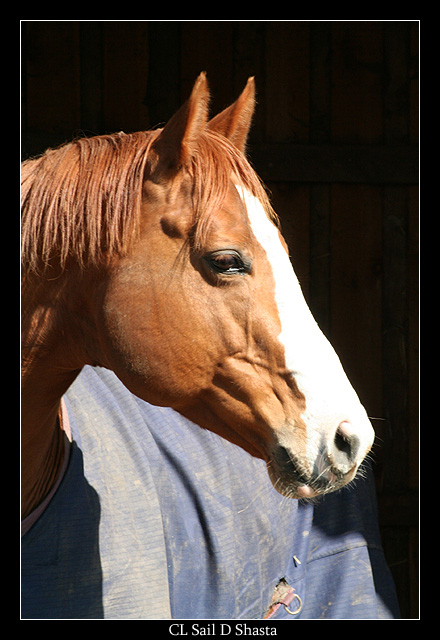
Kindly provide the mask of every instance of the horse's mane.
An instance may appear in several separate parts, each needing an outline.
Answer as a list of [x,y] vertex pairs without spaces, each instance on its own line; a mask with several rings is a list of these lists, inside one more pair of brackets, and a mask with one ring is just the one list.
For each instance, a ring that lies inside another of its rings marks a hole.
[[[79,139],[55,149],[49,149],[40,157],[25,161],[22,166],[22,257],[24,270],[39,272],[54,260],[63,268],[71,257],[84,267],[99,264],[105,255],[124,254],[139,228],[143,180],[152,143],[161,130],[128,134],[121,133]],[[266,194],[258,177],[243,155],[223,137],[207,130],[200,136],[198,149],[188,170],[193,179],[193,192],[195,219],[193,243],[201,245],[213,213],[218,209],[226,195],[232,172],[241,184],[261,200],[269,216],[275,218]]]

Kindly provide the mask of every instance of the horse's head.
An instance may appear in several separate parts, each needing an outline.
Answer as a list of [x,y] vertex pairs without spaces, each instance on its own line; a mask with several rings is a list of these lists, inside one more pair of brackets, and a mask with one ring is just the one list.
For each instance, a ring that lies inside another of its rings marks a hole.
[[208,122],[208,89],[204,74],[200,75],[189,99],[163,129],[154,134],[144,169],[142,205],[138,235],[124,256],[113,257],[98,294],[100,363],[112,369],[133,393],[152,403],[172,407],[201,426],[215,432],[266,461],[273,484],[282,494],[294,497],[308,497],[338,488],[351,481],[373,442],[373,429],[333,350],[317,326],[307,306],[287,254],[287,249],[260,183],[242,154],[254,107],[254,84],[251,78],[238,101]]

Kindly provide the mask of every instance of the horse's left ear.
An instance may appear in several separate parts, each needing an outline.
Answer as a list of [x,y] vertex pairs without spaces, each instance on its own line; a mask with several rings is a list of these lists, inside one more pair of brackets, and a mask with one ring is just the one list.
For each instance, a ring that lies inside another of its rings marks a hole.
[[190,97],[172,117],[165,126],[157,139],[153,144],[158,160],[153,171],[162,172],[175,171],[188,164],[196,150],[198,138],[206,126],[208,118],[209,90],[206,75],[203,71],[197,79],[192,90]]
[[249,77],[246,86],[239,98],[231,105],[208,122],[208,128],[221,134],[232,142],[240,151],[245,152],[246,143],[255,107],[255,82],[253,77]]

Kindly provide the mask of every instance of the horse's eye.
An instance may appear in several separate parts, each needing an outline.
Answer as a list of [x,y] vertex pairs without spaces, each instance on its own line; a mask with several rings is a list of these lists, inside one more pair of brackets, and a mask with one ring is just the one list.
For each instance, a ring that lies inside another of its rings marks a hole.
[[230,254],[222,254],[212,258],[212,262],[215,267],[220,271],[226,272],[227,271],[240,271],[242,268],[242,263],[237,256]]
[[250,264],[247,263],[237,251],[229,250],[225,250],[212,253],[205,258],[208,264],[216,273],[229,275],[242,274],[248,273],[250,269]]

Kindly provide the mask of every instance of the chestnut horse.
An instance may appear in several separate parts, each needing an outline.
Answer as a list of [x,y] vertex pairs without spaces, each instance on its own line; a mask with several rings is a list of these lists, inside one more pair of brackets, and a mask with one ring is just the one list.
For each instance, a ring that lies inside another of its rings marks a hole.
[[243,154],[254,108],[254,82],[252,77],[237,101],[211,120],[207,119],[209,94],[205,74],[199,76],[188,100],[163,129],[129,134],[121,133],[77,140],[23,163],[23,287],[22,492],[24,517],[34,510],[53,487],[64,461],[64,439],[59,417],[61,398],[85,364],[111,369],[131,392],[151,404],[171,407],[195,423],[214,432],[266,461],[274,487],[285,496],[303,498],[336,490],[352,480],[375,438],[372,427],[334,352],[316,324],[306,304],[288,256],[287,249],[262,184]]

